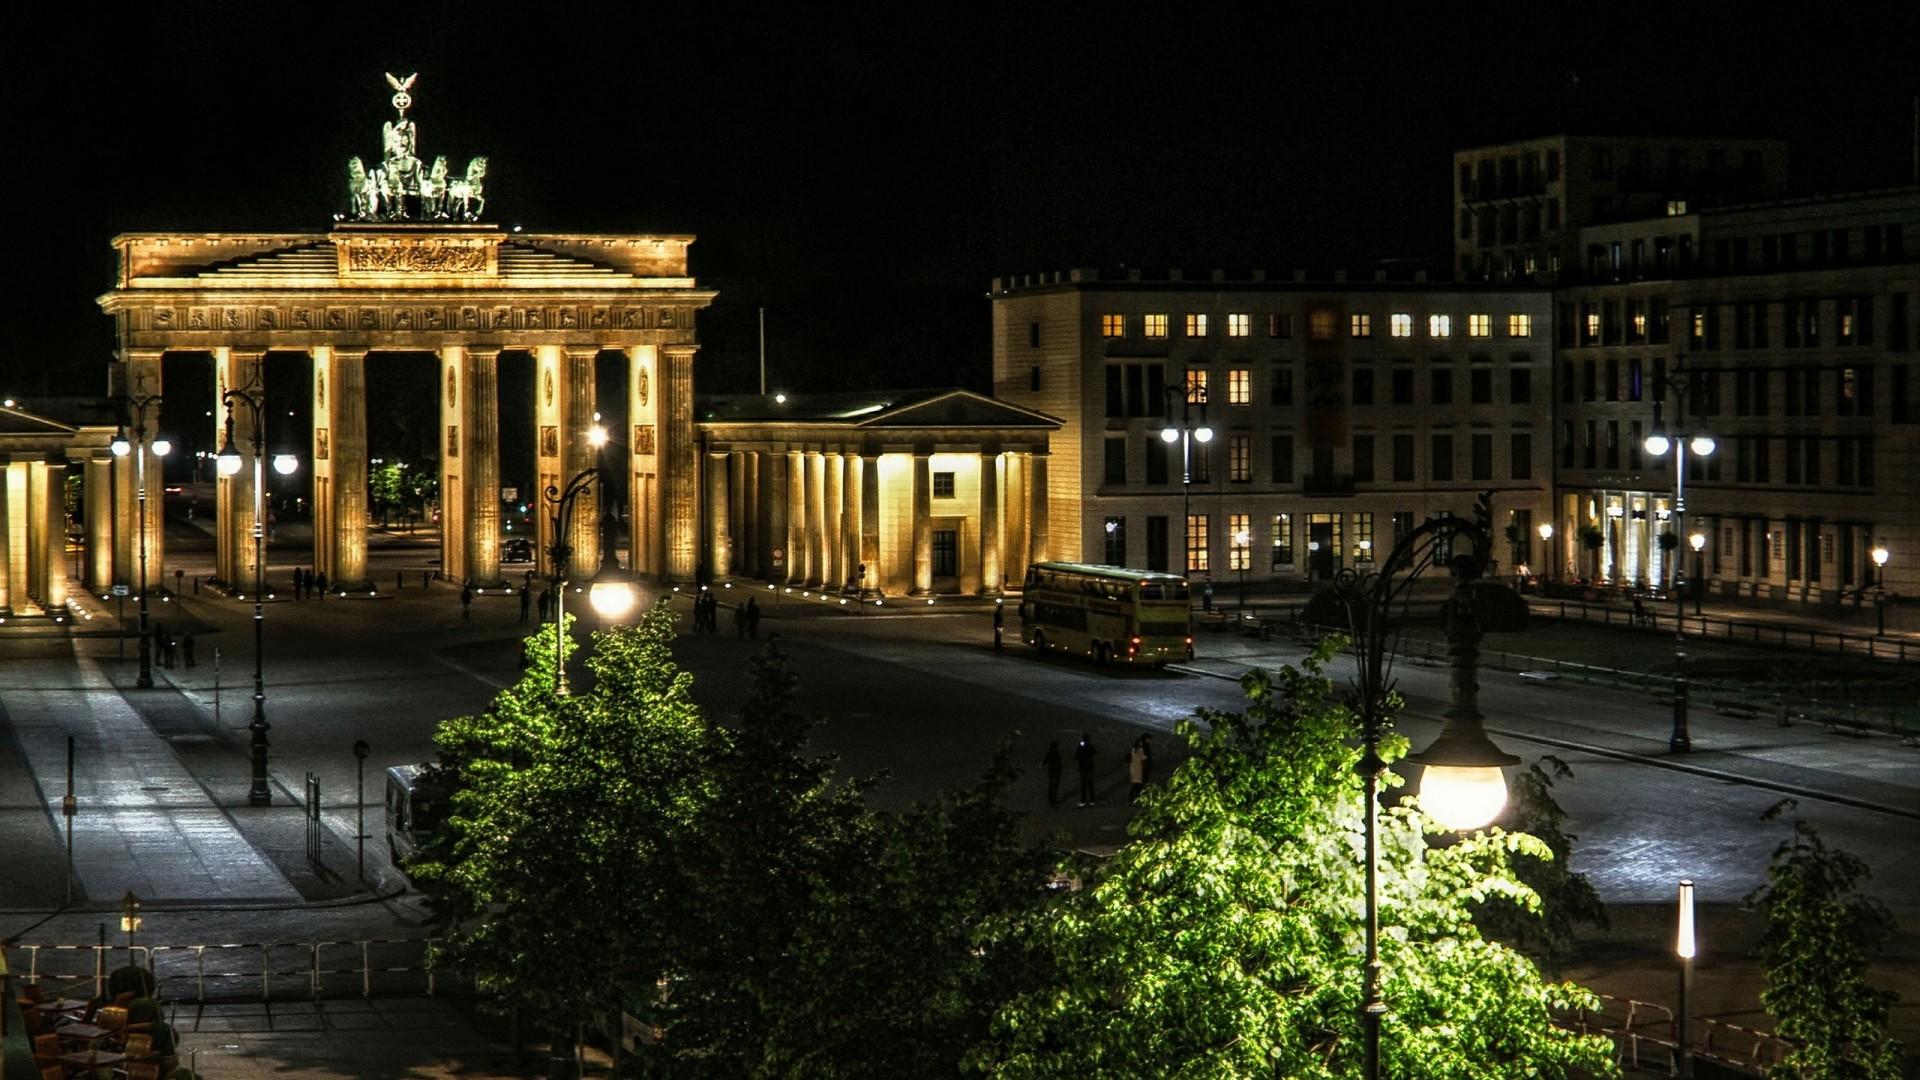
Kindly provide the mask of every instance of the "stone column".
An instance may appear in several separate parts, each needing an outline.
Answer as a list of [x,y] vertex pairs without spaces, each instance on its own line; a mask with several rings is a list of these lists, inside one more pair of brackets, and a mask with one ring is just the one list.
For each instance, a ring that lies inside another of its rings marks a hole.
[[338,352],[325,346],[314,348],[314,552],[317,571],[327,574],[329,586],[359,591],[373,587],[367,568],[367,495],[369,460],[366,419],[365,352]]
[[752,531],[753,525],[751,507],[747,491],[746,466],[747,453],[738,451],[727,453],[728,486],[728,507],[727,514],[730,525],[730,546],[729,575],[751,575],[753,555]]
[[[562,439],[565,451],[560,483],[562,490],[577,475],[596,466],[599,457],[589,438],[589,431],[595,424],[595,349],[570,347],[566,351],[562,396],[563,400]],[[599,482],[588,486],[576,500],[570,523],[568,542],[572,550],[569,572],[571,580],[585,581],[598,572],[600,561],[600,509],[603,504]]]
[[708,549],[707,562],[715,581],[732,574],[731,559],[732,546],[730,514],[733,498],[730,488],[728,453],[707,453],[706,458],[706,485],[701,497],[706,511]]
[[[783,453],[769,450],[757,454],[762,477],[759,493],[765,525],[762,535],[762,572],[767,582],[778,585],[785,582],[788,545],[788,525],[787,466]],[[778,563],[774,557],[776,549],[782,554]]]
[[881,565],[879,490],[880,473],[877,454],[861,453],[860,458],[860,481],[859,558],[868,568],[863,588],[871,587],[877,591],[883,591],[883,569]]
[[[64,486],[67,464],[63,456],[51,456],[44,466],[44,509],[45,519],[43,537],[45,546],[42,561],[44,580],[40,596],[49,614],[63,614],[66,603],[69,577],[66,567],[65,550],[66,542]],[[158,476],[150,477],[158,490]]]
[[768,534],[769,519],[761,492],[760,453],[756,451],[746,451],[739,454],[742,481],[741,504],[744,517],[744,549],[746,562],[744,572],[756,578],[764,577],[766,572],[765,538]]
[[821,584],[824,568],[823,517],[824,457],[820,451],[808,451],[805,456],[805,488],[807,569],[805,583],[811,587]]
[[930,516],[931,488],[930,454],[916,450],[913,454],[912,476],[913,580],[911,595],[923,596],[931,593],[933,580],[931,542],[932,533]]
[[844,548],[842,544],[843,518],[844,465],[843,456],[837,452],[824,453],[823,516],[822,544],[824,565],[821,577],[823,586],[836,591],[843,587],[847,577]]
[[[164,460],[151,451],[151,443],[162,435],[163,402],[155,400],[146,407],[144,433],[129,429],[129,437],[137,439],[143,434],[147,449],[144,456],[147,502],[145,538],[148,563],[148,588],[162,588],[165,579],[166,551],[164,526],[165,506]],[[134,398],[157,397],[162,389],[162,352],[150,350],[125,350],[128,393]],[[135,454],[129,454],[125,460],[128,464],[126,498],[129,509],[128,532],[134,534],[138,517],[138,490]],[[138,573],[137,563],[130,563],[128,581],[135,581]],[[135,547],[129,552],[137,561],[139,537],[134,536]],[[138,415],[128,415],[129,424],[139,423]],[[242,444],[242,455],[250,454],[250,447]]]
[[658,399],[658,347],[642,345],[627,348],[629,408],[628,413],[632,429],[630,448],[629,504],[631,567],[635,573],[658,577],[664,573],[663,509],[658,480],[659,471],[657,403]]
[[982,452],[979,456],[979,500],[981,567],[981,595],[999,595],[1002,584],[1000,514],[998,483],[998,450]]
[[557,508],[546,500],[546,491],[551,487],[557,493],[563,491],[570,474],[565,473],[566,430],[564,426],[566,357],[560,345],[540,345],[531,349],[534,363],[536,490],[539,500],[536,518],[536,562],[538,573],[545,576],[554,572],[548,552],[555,542],[553,518]]
[[498,379],[498,349],[467,349],[464,375],[465,389],[462,416],[464,443],[462,448],[466,478],[465,530],[466,574],[478,587],[495,588],[505,585],[500,569],[501,550]]
[[786,573],[787,584],[802,585],[806,582],[807,570],[805,551],[807,536],[806,462],[804,451],[793,449],[787,452]]
[[665,426],[663,451],[665,455],[667,574],[675,580],[692,580],[698,559],[698,480],[694,455],[693,368],[697,347],[690,345],[670,345],[663,348],[667,370],[664,389]]
[[[107,593],[113,581],[113,565],[114,511],[112,495],[113,461],[110,455],[96,455],[86,462],[84,476],[86,527],[86,585],[96,596]],[[4,521],[0,521],[0,567],[4,566]],[[5,502],[4,487],[0,485],[0,510]],[[4,464],[0,462],[0,474],[4,473]],[[0,610],[4,610],[4,601],[0,599]]]
[[1004,574],[1017,584],[1024,586],[1027,558],[1029,549],[1027,527],[1030,520],[1029,496],[1026,483],[1027,471],[1024,466],[1027,455],[1021,452],[1011,452],[1004,455],[1004,481],[1006,516],[1004,531],[1006,537],[1003,552]]
[[463,455],[467,363],[465,346],[458,344],[445,344],[439,349],[440,423],[439,441],[440,457],[439,507],[441,535],[441,578],[461,583],[467,578],[466,515],[467,510],[465,461]]
[[24,579],[20,592],[44,605],[46,593],[46,516],[45,461],[29,460],[25,465],[24,501],[20,508],[24,518],[22,562],[24,566]]
[[1049,516],[1047,476],[1048,468],[1048,458],[1046,452],[1034,452],[1029,459],[1030,515],[1029,563],[1045,561],[1049,558]]
[[[222,390],[245,390],[249,395],[260,396],[264,388],[261,353],[239,353],[227,347],[214,348],[216,440],[224,448],[230,423],[232,444],[241,456],[241,468],[233,475],[217,479],[216,577],[236,593],[251,594],[255,583],[255,512],[254,409],[236,398],[230,405],[220,400]],[[157,564],[149,547],[149,577]],[[150,505],[148,526],[151,530],[154,516]],[[262,474],[268,465],[262,460]],[[264,407],[260,419],[265,420]]]
[[12,496],[12,467],[7,457],[0,454],[0,615],[13,615],[13,603],[16,598],[15,590],[20,581],[15,574],[12,538],[12,522],[15,511]]
[[[858,577],[863,560],[861,550],[861,535],[863,490],[862,485],[862,459],[857,453],[847,452],[842,454],[843,468],[841,545],[843,554],[842,577]],[[864,588],[864,582],[856,580],[856,588]]]

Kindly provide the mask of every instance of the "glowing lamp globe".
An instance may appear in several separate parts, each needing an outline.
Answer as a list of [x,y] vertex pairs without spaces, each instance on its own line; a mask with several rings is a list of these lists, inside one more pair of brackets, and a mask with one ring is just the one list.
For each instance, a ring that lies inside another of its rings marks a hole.
[[1420,786],[1420,803],[1423,809],[1448,829],[1462,832],[1483,827],[1498,815],[1506,803],[1507,790],[1502,769],[1496,766],[1467,767],[1427,766],[1424,771]]
[[158,438],[149,444],[149,448],[154,455],[158,457],[165,457],[171,452],[172,446],[170,440],[163,438]]
[[1162,441],[1169,444],[1178,442],[1180,437],[1178,430],[1173,428],[1162,428],[1160,435]]
[[1655,457],[1661,457],[1666,455],[1670,449],[1671,443],[1667,436],[1663,434],[1656,433],[1649,435],[1643,443],[1647,453]]
[[284,476],[293,474],[298,468],[298,460],[293,454],[283,453],[275,455],[273,462],[273,468],[279,474]]
[[217,456],[217,468],[220,475],[230,477],[238,474],[242,466],[242,460],[239,454],[230,446]]
[[124,434],[117,432],[110,444],[110,450],[115,457],[127,457],[131,451],[131,444]]
[[1707,541],[1707,537],[1702,533],[1693,533],[1689,538],[1689,544],[1696,553],[1703,551]]
[[1693,436],[1690,442],[1690,450],[1695,456],[1706,457],[1712,455],[1717,447],[1717,443],[1711,436],[1703,435]]
[[1203,444],[1211,441],[1214,434],[1212,429],[1208,426],[1202,425],[1194,430],[1194,439]]
[[590,427],[587,433],[587,440],[590,445],[596,448],[604,446],[608,440],[607,429],[603,426],[596,424]]
[[619,621],[629,616],[637,604],[637,595],[632,582],[624,580],[595,580],[590,586],[588,600],[591,607],[601,618],[610,621]]
[[1889,549],[1883,546],[1873,548],[1870,556],[1877,567],[1884,567],[1889,560],[1890,556]]
[[1538,533],[1543,541],[1551,539],[1554,533],[1554,526],[1549,523],[1542,523],[1538,528]]

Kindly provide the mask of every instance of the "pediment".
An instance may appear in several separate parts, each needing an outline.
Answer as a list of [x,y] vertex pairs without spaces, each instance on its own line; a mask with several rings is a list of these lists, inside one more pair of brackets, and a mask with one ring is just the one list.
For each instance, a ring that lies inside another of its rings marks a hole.
[[1034,428],[1057,429],[1061,423],[1058,419],[1002,401],[964,390],[953,390],[930,398],[889,409],[861,423],[862,428]]

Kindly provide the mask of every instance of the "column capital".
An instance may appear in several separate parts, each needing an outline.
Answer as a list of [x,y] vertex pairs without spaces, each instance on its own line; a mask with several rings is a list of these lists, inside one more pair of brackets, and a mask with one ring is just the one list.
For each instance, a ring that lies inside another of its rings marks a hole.
[[564,353],[570,358],[597,358],[598,354],[604,350],[603,346],[595,344],[587,344],[567,343],[562,346]]

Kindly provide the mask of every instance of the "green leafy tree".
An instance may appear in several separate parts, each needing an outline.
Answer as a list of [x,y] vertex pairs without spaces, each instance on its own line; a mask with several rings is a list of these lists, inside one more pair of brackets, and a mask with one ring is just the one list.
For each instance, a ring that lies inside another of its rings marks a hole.
[[[1322,667],[1338,643],[1330,640],[1299,671],[1251,672],[1243,681],[1249,703],[1245,713],[1205,712],[1182,726],[1193,756],[1149,796],[1103,880],[1056,910],[1033,934],[1056,976],[1050,984],[1017,996],[997,1015],[992,1036],[971,1058],[972,1066],[1001,1077],[1352,1077],[1361,1070],[1364,807],[1350,712],[1336,704]],[[1497,895],[1535,911],[1540,901],[1511,868],[1515,852],[1545,860],[1551,852],[1535,837],[1493,829],[1431,849],[1423,816],[1404,802],[1380,814],[1380,888],[1384,1072],[1400,1079],[1614,1074],[1608,1041],[1557,1028],[1553,1011],[1594,1006],[1594,996],[1575,985],[1548,983],[1521,953],[1482,937],[1473,920],[1480,902]],[[1406,753],[1405,739],[1393,735],[1382,750],[1389,763]]]
[[[1894,931],[1894,919],[1882,903],[1858,891],[1871,872],[1858,857],[1826,846],[1812,825],[1796,817],[1791,836],[1774,851],[1768,881],[1746,898],[1766,914],[1769,925],[1759,947],[1768,982],[1760,998],[1777,1023],[1777,1033],[1794,1042],[1793,1048],[1768,1074],[1776,1080],[1895,1080],[1902,1075],[1902,1046],[1887,1035],[1887,1020],[1898,994],[1873,987],[1865,980],[1870,958]],[[1788,798],[1771,807],[1762,817],[1772,821],[1798,805]]]
[[455,783],[447,844],[438,862],[418,869],[445,884],[446,913],[457,920],[453,948],[481,986],[564,1046],[583,1015],[612,1011],[652,984],[666,964],[660,927],[680,906],[679,892],[686,887],[681,842],[705,799],[705,724],[688,696],[691,682],[672,662],[673,616],[663,604],[645,615],[639,625],[596,634],[592,692],[563,698],[553,691],[554,636],[530,637],[528,674],[499,695],[487,714],[448,721],[437,735]]
[[1543,755],[1514,779],[1508,809],[1501,817],[1502,825],[1541,840],[1551,857],[1542,859],[1523,853],[1513,862],[1513,873],[1541,899],[1537,913],[1501,897],[1492,897],[1477,915],[1477,923],[1488,936],[1515,946],[1554,969],[1563,962],[1572,949],[1575,923],[1587,923],[1604,929],[1609,925],[1604,905],[1586,875],[1571,870],[1571,848],[1576,837],[1563,831],[1566,814],[1551,794],[1556,779],[1572,779],[1572,769],[1556,755]]

